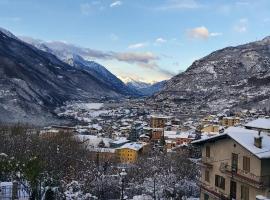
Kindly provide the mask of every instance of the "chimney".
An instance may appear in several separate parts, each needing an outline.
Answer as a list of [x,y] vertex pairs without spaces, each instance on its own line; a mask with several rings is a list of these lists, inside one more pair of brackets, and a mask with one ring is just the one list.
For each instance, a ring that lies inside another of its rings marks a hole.
[[264,138],[260,135],[261,133],[261,131],[259,131],[258,134],[258,136],[255,136],[254,139],[254,145],[258,148],[262,148],[262,138]]

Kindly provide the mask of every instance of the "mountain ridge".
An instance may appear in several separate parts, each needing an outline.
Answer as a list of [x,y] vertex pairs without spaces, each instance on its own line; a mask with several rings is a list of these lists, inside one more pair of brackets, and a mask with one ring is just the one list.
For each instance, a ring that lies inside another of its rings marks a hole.
[[0,121],[17,122],[46,123],[50,118],[54,116],[53,110],[58,106],[63,105],[64,102],[73,100],[77,101],[81,100],[94,101],[110,98],[122,98],[122,95],[116,92],[84,70],[75,68],[60,60],[53,54],[41,50],[16,38],[10,37],[0,30],[0,112]]
[[97,62],[88,60],[86,57],[88,49],[84,48],[77,47],[76,45],[66,43],[59,41],[49,42],[45,42],[41,40],[27,37],[20,37],[21,40],[34,46],[41,50],[51,53],[58,57],[61,60],[76,68],[85,70],[93,76],[101,81],[106,84],[117,92],[118,92],[124,95],[137,96],[142,95],[138,91],[126,86],[122,81],[113,74],[105,67],[98,63]]
[[184,72],[177,75],[168,81],[164,89],[153,97],[157,101],[164,101],[172,102],[178,105],[181,104],[185,105],[192,104],[200,109],[215,110],[220,110],[228,108],[247,107],[255,106],[256,103],[260,105],[269,98],[270,70],[270,37],[267,37],[261,40],[233,47],[228,47],[215,51],[204,57],[193,62],[191,66]]

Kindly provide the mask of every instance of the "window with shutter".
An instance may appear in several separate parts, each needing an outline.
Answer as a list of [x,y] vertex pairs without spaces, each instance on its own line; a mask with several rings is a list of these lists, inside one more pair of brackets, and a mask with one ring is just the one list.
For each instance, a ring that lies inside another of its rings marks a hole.
[[207,170],[205,170],[205,181],[210,182],[209,173],[209,171]]
[[243,170],[249,172],[250,172],[250,158],[245,156],[243,158]]
[[217,175],[215,175],[215,186],[220,188],[224,190],[225,190],[225,178],[221,176]]
[[206,146],[206,157],[208,157],[209,159],[210,155],[210,146]]

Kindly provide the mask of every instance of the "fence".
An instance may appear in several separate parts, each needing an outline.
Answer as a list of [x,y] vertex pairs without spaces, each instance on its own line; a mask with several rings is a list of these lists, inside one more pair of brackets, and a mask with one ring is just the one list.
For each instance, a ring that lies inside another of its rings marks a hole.
[[19,184],[14,184],[11,182],[0,182],[0,200],[28,200],[30,196],[29,195],[24,186]]

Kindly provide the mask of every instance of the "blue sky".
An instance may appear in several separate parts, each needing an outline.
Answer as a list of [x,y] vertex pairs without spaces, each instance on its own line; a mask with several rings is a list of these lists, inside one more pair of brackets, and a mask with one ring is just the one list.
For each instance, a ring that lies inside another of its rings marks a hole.
[[98,57],[92,59],[104,65],[119,77],[128,77],[149,82],[167,79],[190,66],[194,60],[198,59],[216,50],[227,46],[236,45],[261,39],[266,36],[270,35],[270,0],[264,0],[138,0],[48,0],[44,1],[38,0],[0,0],[0,26],[9,30],[16,35],[33,37],[47,41],[63,41],[92,49],[101,53],[115,52],[110,58]]

